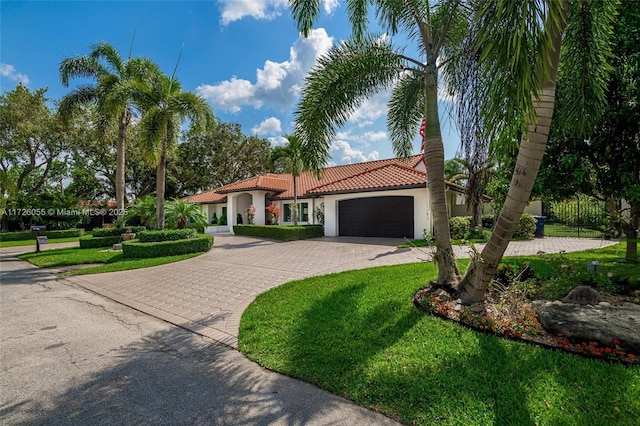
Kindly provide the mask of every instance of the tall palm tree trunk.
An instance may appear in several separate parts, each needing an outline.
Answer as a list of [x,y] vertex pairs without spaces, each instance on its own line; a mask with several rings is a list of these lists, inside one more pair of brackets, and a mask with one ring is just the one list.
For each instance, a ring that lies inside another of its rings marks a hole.
[[438,284],[457,285],[459,274],[454,255],[451,240],[446,199],[444,173],[444,148],[438,114],[437,97],[437,72],[434,64],[428,67],[426,95],[426,109],[424,139],[424,149],[430,205],[429,206],[433,219],[436,248],[435,258],[438,269]]
[[126,190],[125,175],[125,166],[126,128],[128,125],[128,118],[127,116],[128,112],[125,108],[125,110],[120,117],[118,129],[118,137],[116,155],[116,180],[115,184],[116,198],[116,205],[118,216],[124,211],[125,203],[124,204]]
[[297,226],[298,222],[298,211],[297,190],[297,178],[295,174],[293,176],[294,196],[295,212],[292,211],[293,221],[294,226]]
[[165,191],[166,169],[166,161],[168,140],[166,130],[161,143],[160,157],[157,168],[157,182],[156,186],[157,208],[157,224],[156,226],[158,230],[163,230],[165,223]]
[[[555,99],[555,83],[558,69],[562,36],[565,27],[568,2],[564,2],[564,12],[559,24],[552,33],[551,52],[547,55],[540,55],[537,61],[537,69],[541,82],[540,100],[534,100],[536,122],[529,125],[528,136],[521,141],[516,164],[505,203],[488,242],[478,257],[473,258],[458,288],[460,297],[463,303],[468,304],[483,301],[489,284],[515,231],[516,227],[527,204],[542,160],[548,139]],[[550,59],[550,63],[544,64],[545,57]],[[551,25],[550,17],[546,25]],[[547,73],[541,71],[546,67]]]

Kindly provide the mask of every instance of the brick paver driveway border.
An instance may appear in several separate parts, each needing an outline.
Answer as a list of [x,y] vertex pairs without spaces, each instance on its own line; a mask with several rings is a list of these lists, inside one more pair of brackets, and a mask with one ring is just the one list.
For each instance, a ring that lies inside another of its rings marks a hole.
[[[291,242],[281,242],[228,235],[218,235],[213,250],[200,256],[175,263],[137,270],[69,277],[64,279],[121,303],[179,326],[214,339],[231,347],[237,347],[240,318],[243,312],[258,294],[289,281],[312,276],[377,266],[416,262],[429,260],[428,249],[400,249],[395,246],[403,241],[396,239],[329,237]],[[614,243],[600,240],[565,238],[546,238],[529,241],[512,242],[505,255],[526,255],[540,252],[553,253],[602,247]],[[468,257],[469,247],[456,246],[457,257]]]

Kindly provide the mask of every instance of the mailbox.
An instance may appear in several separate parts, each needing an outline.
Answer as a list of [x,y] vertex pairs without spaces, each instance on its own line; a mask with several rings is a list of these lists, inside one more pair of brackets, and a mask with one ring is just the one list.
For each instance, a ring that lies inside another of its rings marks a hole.
[[46,231],[46,226],[44,225],[31,225],[30,228],[31,231],[36,232],[41,232]]
[[42,237],[39,232],[43,232],[47,230],[45,225],[31,225],[30,228],[31,231],[36,233],[36,253],[40,253],[40,246],[41,244],[45,244],[47,243],[46,236]]

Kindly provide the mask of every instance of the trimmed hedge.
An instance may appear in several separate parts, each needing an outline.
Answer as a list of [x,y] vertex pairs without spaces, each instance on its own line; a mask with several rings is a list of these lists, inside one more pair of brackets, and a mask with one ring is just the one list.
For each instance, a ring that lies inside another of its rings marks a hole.
[[[84,234],[84,229],[72,228],[65,230],[57,230],[45,231],[44,233],[47,237],[52,239],[57,238],[67,238],[80,237]],[[21,231],[19,232],[0,233],[0,241],[16,241],[33,240],[35,241],[36,237],[36,233],[31,231]]]
[[320,237],[324,236],[324,227],[321,225],[313,225],[291,226],[285,225],[281,226],[273,225],[234,225],[233,230],[236,235],[252,236],[280,240],[285,241],[289,241]]
[[121,242],[121,238],[119,234],[118,236],[94,237],[83,237],[79,239],[80,248],[91,248],[110,247],[116,244]]
[[103,228],[94,228],[92,232],[94,237],[108,237],[119,236],[129,230],[134,233],[137,233],[146,230],[146,227],[142,226],[133,226],[129,227],[125,227]]
[[141,242],[137,240],[129,241],[123,243],[123,258],[148,258],[187,254],[191,253],[204,252],[210,250],[213,245],[214,240],[213,236],[204,234],[192,238],[180,240],[174,240],[158,242]]
[[172,241],[196,238],[197,234],[196,229],[174,229],[172,230],[163,230],[145,231],[138,233],[137,238],[140,242],[155,242]]

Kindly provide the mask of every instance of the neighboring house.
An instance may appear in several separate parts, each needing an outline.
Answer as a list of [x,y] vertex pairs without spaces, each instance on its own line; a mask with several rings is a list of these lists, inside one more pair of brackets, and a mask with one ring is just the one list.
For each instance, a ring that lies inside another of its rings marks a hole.
[[[325,168],[319,178],[312,172],[304,171],[297,180],[299,213],[298,220],[300,224],[312,224],[319,223],[314,214],[315,209],[324,209],[324,236],[350,236],[422,238],[424,229],[431,233],[432,226],[426,182],[426,171],[422,155],[415,155],[406,159],[389,159]],[[294,198],[293,189],[293,179],[291,174],[264,174],[185,198],[189,202],[198,203],[211,222],[214,212],[218,218],[225,214],[232,233],[232,226],[240,222],[247,224],[247,210],[251,204],[256,208],[254,224],[268,224],[270,220],[266,207],[276,202],[281,210],[280,223],[291,224],[291,204]],[[447,202],[450,215],[455,216],[467,215],[463,187],[447,182]]]

